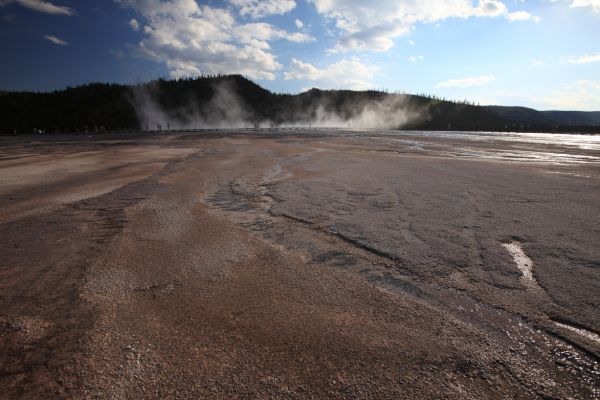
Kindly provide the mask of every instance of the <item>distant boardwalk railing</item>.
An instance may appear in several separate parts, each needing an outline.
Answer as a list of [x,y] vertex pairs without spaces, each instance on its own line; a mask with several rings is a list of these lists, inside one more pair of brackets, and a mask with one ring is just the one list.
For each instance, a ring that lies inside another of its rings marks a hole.
[[226,131],[239,131],[254,132],[252,131],[261,132],[286,131],[320,131],[339,130],[344,129],[339,127],[321,126],[317,127],[285,126],[286,127],[268,128],[196,128],[174,129],[151,129],[141,131],[143,132],[203,132]]
[[353,130],[349,128],[333,127],[311,127],[296,126],[292,127],[251,128],[246,127],[236,128],[197,128],[167,129],[121,129],[99,130],[81,130],[41,129],[26,133],[13,131],[0,132],[0,136],[9,136],[26,134],[43,135],[85,134],[101,134],[129,134],[144,133],[153,134],[176,133],[238,133],[242,132],[255,133],[267,133],[296,132],[300,133],[334,131]]
[[340,130],[345,129],[338,127],[275,127],[271,128],[196,128],[174,129],[155,129],[143,130],[140,132],[149,133],[161,133],[184,132],[255,132],[269,132],[292,131],[321,131]]

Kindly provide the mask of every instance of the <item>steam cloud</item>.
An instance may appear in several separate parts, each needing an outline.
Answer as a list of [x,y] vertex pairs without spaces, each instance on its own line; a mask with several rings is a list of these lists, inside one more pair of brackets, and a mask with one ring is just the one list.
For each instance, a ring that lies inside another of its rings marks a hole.
[[[321,127],[361,129],[396,129],[427,118],[427,110],[410,103],[407,95],[379,93],[375,96],[362,96],[356,92],[344,92],[336,98],[325,96],[313,96],[312,90],[299,96],[310,96],[309,102],[291,101],[276,109],[270,110],[272,115],[266,117],[244,101],[237,91],[234,83],[230,81],[223,81],[212,86],[212,96],[209,101],[202,104],[195,98],[190,98],[181,106],[164,105],[156,83],[136,87],[132,91],[131,102],[134,107],[142,127],[154,129],[159,125],[165,130],[168,126],[172,129],[209,129],[266,128],[274,126],[285,127]],[[346,96],[341,102],[339,96]]]
[[147,126],[152,129],[160,124],[165,129],[168,125],[173,129],[220,128],[242,128],[255,126],[251,119],[252,114],[237,95],[230,82],[223,82],[214,86],[214,93],[209,103],[201,106],[194,98],[190,98],[185,106],[176,107],[171,109],[160,104],[160,95],[155,83],[137,87],[132,90],[132,104],[143,127]]
[[319,102],[316,106],[315,111],[304,116],[298,123],[318,127],[327,127],[361,129],[398,129],[424,117],[426,113],[424,109],[415,109],[408,101],[406,95],[392,94],[385,94],[383,98],[369,100],[361,99],[346,105],[340,110],[336,110],[327,100]]

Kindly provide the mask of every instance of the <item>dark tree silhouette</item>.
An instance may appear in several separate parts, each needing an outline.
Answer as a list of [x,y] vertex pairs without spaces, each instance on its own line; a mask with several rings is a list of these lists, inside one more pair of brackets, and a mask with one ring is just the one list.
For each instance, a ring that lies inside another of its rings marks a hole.
[[191,108],[202,110],[211,102],[218,87],[227,86],[247,108],[251,122],[269,120],[276,124],[298,121],[317,114],[319,108],[334,113],[342,118],[350,118],[359,105],[391,99],[400,99],[403,109],[423,110],[421,117],[402,127],[408,129],[443,130],[497,130],[564,131],[599,132],[600,113],[564,112],[553,111],[543,112],[521,107],[478,106],[465,100],[460,102],[448,101],[435,96],[406,94],[372,90],[362,91],[312,89],[296,95],[272,93],[240,75],[216,75],[172,80],[161,79],[147,83],[132,86],[113,84],[94,83],[47,93],[19,92],[0,92],[0,133],[33,133],[35,129],[47,132],[77,132],[135,130],[145,128],[138,119],[134,105],[135,93],[144,90],[160,108],[176,119],[184,119]]

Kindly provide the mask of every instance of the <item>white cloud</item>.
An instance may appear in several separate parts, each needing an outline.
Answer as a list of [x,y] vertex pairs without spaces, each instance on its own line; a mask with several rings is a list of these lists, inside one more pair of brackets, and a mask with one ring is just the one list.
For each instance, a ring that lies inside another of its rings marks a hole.
[[131,19],[129,23],[130,27],[135,31],[139,31],[140,30],[140,26],[139,22],[135,19]]
[[413,63],[423,60],[425,58],[421,55],[413,55],[408,57],[408,61],[412,62]]
[[45,35],[44,38],[57,45],[64,46],[70,45],[69,44],[69,43],[55,36],[51,35]]
[[518,11],[516,12],[512,12],[507,14],[506,17],[509,21],[524,21],[531,20],[535,22],[539,22],[541,20],[540,17],[536,16],[533,15],[528,12],[524,11]]
[[294,22],[296,26],[299,29],[303,28],[304,24],[301,20],[297,19],[296,18]]
[[543,61],[533,58],[531,59],[530,60],[530,65],[533,66],[543,66],[545,63]]
[[563,84],[549,93],[544,95],[532,96],[530,94],[516,93],[508,93],[506,96],[510,102],[521,101],[525,101],[531,104],[531,106],[541,110],[549,110],[547,109],[561,110],[600,111],[600,81],[578,80],[570,83]]
[[483,75],[476,77],[470,77],[458,79],[450,79],[439,83],[435,85],[436,88],[459,87],[482,86],[490,83],[495,80],[495,76],[491,75]]
[[394,45],[393,38],[409,33],[418,23],[433,23],[450,18],[491,17],[497,17],[501,16],[511,19],[536,19],[526,12],[510,13],[505,4],[499,0],[479,0],[476,4],[471,0],[409,0],[401,1],[379,0],[308,0],[314,4],[318,12],[333,21],[341,34],[337,43],[332,50],[333,52],[370,50],[375,51],[387,51]]
[[199,4],[194,0],[119,0],[121,4],[135,9],[143,20],[143,38],[136,49],[137,55],[164,63],[173,77],[207,74],[230,73],[239,73],[255,79],[273,80],[282,66],[271,51],[270,42],[276,40],[284,40],[299,43],[315,40],[310,36],[300,32],[292,33],[280,29],[266,23],[253,23],[243,24],[238,22],[230,10],[223,8],[215,8]]
[[253,18],[259,18],[271,15],[275,15],[284,14],[290,11],[296,7],[296,4],[294,0],[229,0],[230,3],[239,9],[240,16],[249,16]]
[[252,23],[238,26],[232,31],[232,35],[236,37],[241,43],[250,44],[262,49],[267,49],[270,47],[268,41],[276,39],[284,39],[289,41],[298,43],[309,42],[315,40],[311,36],[306,34],[297,32],[291,33],[277,28],[272,25],[265,23]]
[[600,52],[599,54],[591,55],[584,55],[576,57],[572,57],[568,59],[568,63],[581,64],[595,63],[600,62]]
[[63,6],[58,6],[46,1],[40,0],[0,0],[0,6],[4,6],[11,3],[15,3],[19,4],[24,7],[40,12],[58,15],[74,15],[75,11],[69,7]]
[[374,77],[378,69],[373,65],[362,63],[359,59],[344,59],[328,66],[324,68],[318,68],[310,64],[297,59],[293,59],[291,67],[284,75],[284,80],[307,80],[315,83],[322,87],[327,88],[342,87],[352,89],[361,89],[372,88],[373,84],[368,81]]
[[122,59],[126,57],[126,55],[123,51],[119,49],[117,50],[112,49],[108,52],[118,59]]
[[592,8],[594,12],[600,12],[600,0],[573,0],[571,7],[590,7]]

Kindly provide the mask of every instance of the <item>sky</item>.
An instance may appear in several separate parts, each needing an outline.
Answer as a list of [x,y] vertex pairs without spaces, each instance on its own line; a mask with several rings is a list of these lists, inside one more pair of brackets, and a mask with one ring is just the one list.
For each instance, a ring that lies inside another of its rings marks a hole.
[[277,92],[296,93],[314,87],[326,89],[372,89],[433,95],[454,100],[467,100],[481,104],[518,105],[542,109],[600,111],[600,0],[256,0],[0,0],[0,90],[23,90],[46,91],[93,82],[137,83],[159,78],[173,78],[211,74],[241,73],[267,89]]

